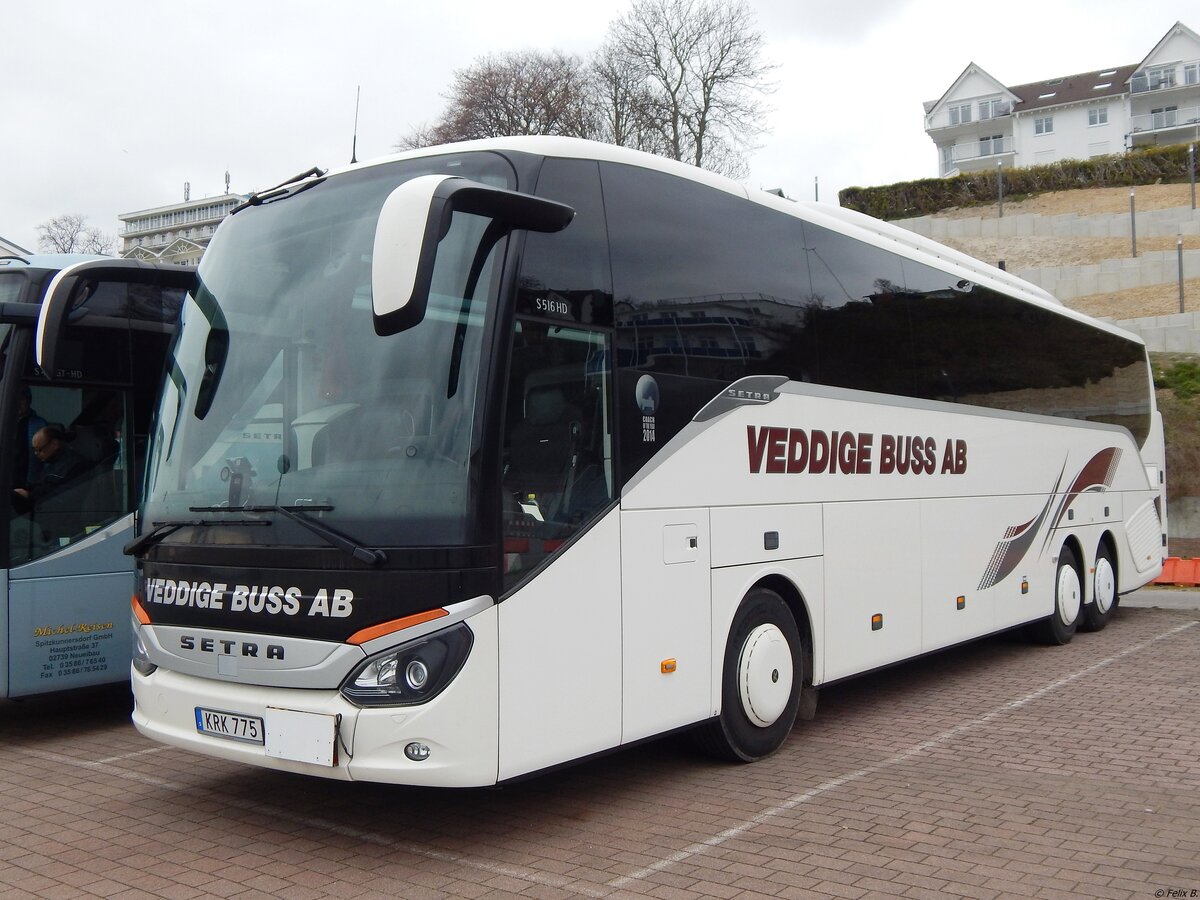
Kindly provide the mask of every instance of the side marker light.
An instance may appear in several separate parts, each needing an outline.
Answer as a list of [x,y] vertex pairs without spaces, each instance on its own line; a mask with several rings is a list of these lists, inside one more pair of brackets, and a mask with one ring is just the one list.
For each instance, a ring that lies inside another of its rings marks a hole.
[[966,597],[961,595],[956,598],[956,607],[959,611],[965,609],[966,603]]
[[876,631],[881,630],[883,626],[883,614],[874,614],[871,618],[871,630]]
[[662,674],[670,674],[676,671],[677,666],[677,662],[675,658],[664,659],[660,664],[660,670]]

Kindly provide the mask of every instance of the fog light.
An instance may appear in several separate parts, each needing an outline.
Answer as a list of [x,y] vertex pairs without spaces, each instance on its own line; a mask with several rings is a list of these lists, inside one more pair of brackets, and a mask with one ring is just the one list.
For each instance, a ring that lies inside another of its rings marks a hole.
[[405,755],[412,761],[424,761],[430,756],[430,749],[427,745],[417,742],[411,742],[405,746],[404,751]]

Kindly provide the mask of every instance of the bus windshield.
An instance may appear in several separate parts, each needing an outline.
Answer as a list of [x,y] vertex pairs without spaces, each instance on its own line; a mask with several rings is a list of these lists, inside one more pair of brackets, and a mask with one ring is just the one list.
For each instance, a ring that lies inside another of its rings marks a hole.
[[[483,370],[484,332],[493,314],[504,244],[485,238],[488,219],[457,213],[441,242],[426,315],[419,325],[388,338],[375,335],[372,315],[371,260],[375,225],[383,202],[396,185],[425,173],[455,174],[502,188],[515,188],[514,170],[497,154],[472,153],[404,161],[332,177],[235,214],[224,223],[202,261],[197,290],[186,300],[153,438],[145,522],[194,520],[240,522],[258,516],[272,523],[247,535],[254,543],[309,544],[319,540],[276,507],[314,519],[375,547],[452,545],[466,541],[472,521],[471,469],[476,402]],[[183,529],[169,541],[205,540],[199,530]],[[224,538],[236,542],[235,527]]]

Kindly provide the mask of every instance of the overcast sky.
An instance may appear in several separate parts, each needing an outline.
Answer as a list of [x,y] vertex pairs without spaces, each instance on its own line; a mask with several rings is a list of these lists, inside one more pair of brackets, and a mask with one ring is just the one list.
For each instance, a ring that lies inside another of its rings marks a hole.
[[[439,2],[207,0],[202,3],[0,0],[0,116],[0,235],[35,251],[39,224],[60,213],[81,213],[91,224],[115,236],[119,214],[178,202],[188,181],[193,199],[223,194],[226,170],[236,193],[267,187],[313,165],[338,166],[349,162],[356,88],[362,86],[357,142],[359,160],[391,154],[400,134],[438,117],[452,73],[487,52],[560,49],[586,56],[598,46],[609,22],[628,8],[631,0],[443,0]],[[972,60],[1007,85],[1139,62],[1178,19],[1200,31],[1200,9],[1193,0],[1013,0],[1001,6],[928,0],[750,0],[775,71],[766,130],[750,160],[749,184],[812,200],[816,178],[821,201],[835,202],[839,188],[936,176],[936,150],[922,128],[922,101],[937,99]]]

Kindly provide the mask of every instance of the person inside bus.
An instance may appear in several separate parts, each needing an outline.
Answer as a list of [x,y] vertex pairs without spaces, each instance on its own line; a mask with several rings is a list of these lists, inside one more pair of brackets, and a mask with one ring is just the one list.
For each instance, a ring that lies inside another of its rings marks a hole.
[[32,407],[32,394],[29,385],[22,385],[18,395],[18,412],[15,433],[17,437],[17,452],[14,459],[13,476],[12,484],[17,487],[27,487],[38,479],[43,464],[31,452],[31,443],[36,432],[48,424]]
[[19,512],[25,512],[46,497],[53,495],[88,469],[91,464],[70,446],[66,432],[58,425],[45,425],[34,433],[30,446],[31,453],[42,464],[37,476],[27,487],[18,487],[13,490],[13,501]]

